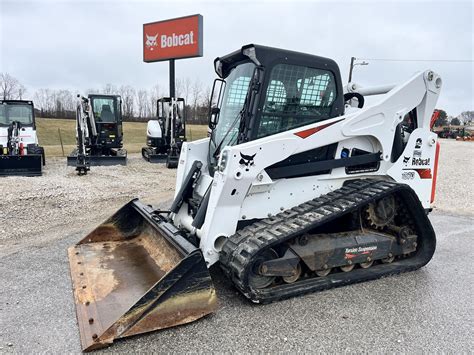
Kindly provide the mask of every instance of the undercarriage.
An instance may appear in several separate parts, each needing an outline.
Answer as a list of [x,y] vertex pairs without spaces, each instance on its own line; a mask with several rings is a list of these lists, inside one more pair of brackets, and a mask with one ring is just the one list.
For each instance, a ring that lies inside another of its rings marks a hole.
[[220,262],[224,271],[243,294],[254,302],[269,302],[307,293],[383,277],[420,268],[430,260],[435,250],[435,234],[425,213],[414,192],[406,185],[374,180],[350,181],[342,188],[269,218],[255,222],[243,228],[227,240],[223,247]]

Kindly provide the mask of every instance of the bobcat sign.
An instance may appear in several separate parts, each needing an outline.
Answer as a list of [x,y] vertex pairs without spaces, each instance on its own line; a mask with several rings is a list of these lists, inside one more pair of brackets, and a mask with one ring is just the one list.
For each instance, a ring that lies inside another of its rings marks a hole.
[[203,17],[200,14],[178,18],[145,24],[143,26],[143,58],[144,62],[152,62],[183,58],[198,57],[203,56]]

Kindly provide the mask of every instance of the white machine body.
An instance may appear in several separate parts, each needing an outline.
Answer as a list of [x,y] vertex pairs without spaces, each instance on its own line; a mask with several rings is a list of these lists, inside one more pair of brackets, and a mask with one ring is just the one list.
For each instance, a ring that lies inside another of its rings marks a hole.
[[161,138],[163,137],[161,127],[158,121],[159,120],[154,119],[153,120],[149,120],[147,124],[147,138]]
[[[203,162],[202,174],[193,192],[203,196],[211,184],[211,193],[204,223],[199,230],[192,226],[193,219],[188,213],[188,207],[185,202],[178,212],[172,216],[175,225],[195,234],[200,240],[200,247],[207,263],[211,265],[217,261],[223,240],[235,233],[239,221],[265,218],[341,187],[346,180],[366,177],[383,179],[407,184],[416,192],[424,208],[429,209],[432,203],[437,155],[437,135],[430,131],[430,120],[440,92],[441,78],[430,70],[415,75],[401,85],[361,89],[366,95],[383,94],[377,103],[360,109],[347,105],[344,115],[238,145],[224,147],[220,153],[218,167],[212,178],[208,173],[207,162],[209,138],[183,143],[179,162],[175,192],[179,191],[184,179],[195,160]],[[341,157],[342,150],[348,147],[381,154],[379,170],[373,172],[347,175],[344,167],[332,169],[331,173],[297,178],[272,180],[266,172],[266,168],[292,155],[337,142],[336,158]],[[412,109],[416,109],[418,128],[405,135],[406,145],[398,160],[391,162],[391,156],[395,128]],[[252,161],[242,162],[241,154],[252,157]],[[350,83],[348,87],[357,88],[355,84]]]
[[[20,133],[18,137],[18,144],[23,143],[26,155],[28,153],[26,148],[28,144],[38,144],[38,140],[36,130],[32,127],[20,127]],[[6,148],[8,141],[8,127],[0,127],[0,145]]]

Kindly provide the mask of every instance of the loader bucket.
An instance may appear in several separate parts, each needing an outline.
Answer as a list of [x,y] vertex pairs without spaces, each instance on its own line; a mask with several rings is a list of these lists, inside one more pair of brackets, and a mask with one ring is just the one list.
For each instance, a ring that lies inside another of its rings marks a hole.
[[38,154],[30,154],[28,155],[0,155],[0,176],[38,176],[42,175],[42,156]]
[[110,345],[116,339],[187,323],[198,319],[214,311],[217,306],[217,298],[212,281],[201,251],[186,240],[175,227],[160,215],[154,214],[152,208],[141,203],[137,200],[132,200],[77,244],[68,249],[71,275],[78,323],[83,351],[88,351]]

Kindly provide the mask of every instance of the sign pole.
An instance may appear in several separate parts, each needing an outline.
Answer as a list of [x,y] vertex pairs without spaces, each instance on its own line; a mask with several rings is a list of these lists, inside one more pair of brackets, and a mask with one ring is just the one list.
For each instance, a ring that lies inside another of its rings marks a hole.
[[175,98],[175,59],[170,59],[169,62],[169,80],[170,92],[170,96],[171,98]]

